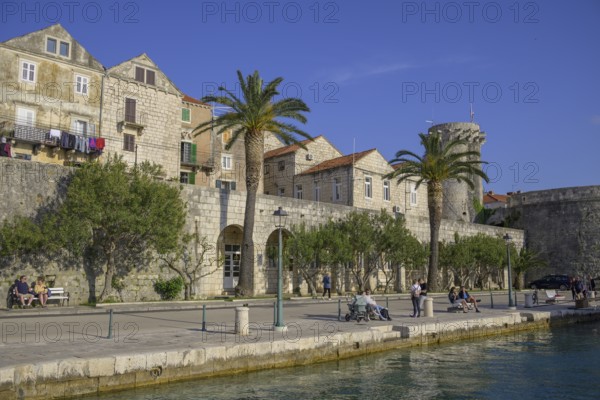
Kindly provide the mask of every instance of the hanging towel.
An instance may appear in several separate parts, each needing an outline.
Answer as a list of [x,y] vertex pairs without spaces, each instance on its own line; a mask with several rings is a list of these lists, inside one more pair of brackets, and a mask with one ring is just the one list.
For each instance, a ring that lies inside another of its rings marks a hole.
[[52,139],[57,138],[55,139],[60,139],[61,137],[61,131],[57,129],[51,129],[49,133],[49,138]]
[[103,150],[105,146],[105,138],[97,138],[96,141],[96,148],[99,150]]

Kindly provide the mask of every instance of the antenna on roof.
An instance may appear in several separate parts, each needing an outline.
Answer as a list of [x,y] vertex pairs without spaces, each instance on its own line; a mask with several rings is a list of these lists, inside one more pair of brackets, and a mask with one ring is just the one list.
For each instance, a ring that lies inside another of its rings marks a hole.
[[473,106],[471,102],[470,105],[470,122],[473,123],[474,121],[474,116],[475,114],[473,110]]

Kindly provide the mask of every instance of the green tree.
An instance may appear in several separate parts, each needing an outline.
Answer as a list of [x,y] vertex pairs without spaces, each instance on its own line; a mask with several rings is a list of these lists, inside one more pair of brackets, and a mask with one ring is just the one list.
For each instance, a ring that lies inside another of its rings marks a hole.
[[310,139],[312,137],[291,123],[281,121],[280,118],[286,118],[306,124],[306,118],[303,113],[310,111],[307,105],[300,99],[290,98],[274,101],[283,78],[279,77],[265,85],[257,70],[245,79],[240,71],[237,72],[242,98],[223,87],[218,88],[227,96],[207,96],[202,99],[206,102],[214,102],[228,107],[231,111],[199,125],[194,129],[197,135],[215,128],[218,135],[230,130],[234,133],[226,148],[228,149],[242,136],[245,144],[246,199],[242,246],[242,252],[239,281],[236,290],[236,296],[252,296],[254,291],[254,243],[253,239],[256,197],[260,180],[262,176],[264,147],[264,133],[270,132],[287,144],[298,143],[296,135]]
[[479,160],[480,153],[476,151],[461,151],[460,148],[469,143],[463,139],[453,139],[443,143],[441,133],[435,132],[426,135],[422,133],[419,134],[424,151],[423,157],[407,150],[399,150],[389,164],[398,164],[394,171],[386,176],[387,179],[396,178],[398,183],[408,179],[416,179],[418,188],[423,182],[427,184],[429,218],[430,226],[430,251],[428,277],[428,286],[431,291],[438,291],[440,287],[438,281],[439,245],[439,232],[442,218],[443,196],[443,182],[450,180],[455,180],[459,182],[465,182],[470,188],[474,188],[472,176],[477,175],[488,181],[487,175],[481,170],[480,166],[483,162]]
[[127,268],[133,268],[133,262],[143,255],[150,257],[151,252],[166,253],[175,250],[184,226],[186,213],[184,203],[180,197],[180,188],[155,179],[156,174],[160,172],[160,168],[146,163],[130,171],[121,158],[114,157],[108,159],[105,163],[91,162],[85,164],[74,172],[73,178],[67,189],[66,197],[58,212],[58,217],[54,220],[57,242],[73,255],[97,255],[104,274],[104,286],[96,301],[102,302],[112,293],[112,283],[118,264]]
[[212,274],[218,270],[219,264],[217,257],[215,255],[215,247],[211,244],[205,236],[200,236],[198,230],[197,221],[194,232],[195,233],[182,235],[175,250],[167,253],[159,254],[158,258],[162,263],[166,267],[177,273],[182,280],[184,287],[184,300],[190,300],[196,297],[196,287],[199,283],[201,279]]
[[325,233],[325,229],[313,227],[307,228],[303,222],[301,225],[293,226],[291,230],[292,235],[287,238],[285,249],[287,258],[293,259],[293,265],[307,283],[309,292],[314,296],[317,292],[316,287],[316,279],[323,271],[321,261],[323,257],[323,253],[326,252],[323,241],[323,237]]
[[513,244],[511,244],[510,249],[511,253],[511,257],[513,261],[511,266],[514,273],[514,287],[519,290],[522,289],[523,277],[525,272],[538,268],[547,266],[547,261],[541,257],[540,253],[522,246],[517,255]]

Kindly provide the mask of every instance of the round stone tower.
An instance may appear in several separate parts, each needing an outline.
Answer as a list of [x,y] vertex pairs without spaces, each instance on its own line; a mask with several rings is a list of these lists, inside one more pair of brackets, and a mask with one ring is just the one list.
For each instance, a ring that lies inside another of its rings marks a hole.
[[[473,206],[473,200],[477,199],[481,204],[483,200],[483,186],[481,177],[475,175],[470,177],[475,186],[472,190],[466,183],[453,180],[446,181],[443,186],[444,192],[443,215],[444,219],[472,222],[476,216],[476,212]],[[434,125],[429,129],[429,133],[441,132],[443,144],[454,139],[464,139],[468,142],[465,145],[453,147],[457,151],[476,151],[480,153],[482,144],[485,142],[485,133],[481,131],[478,124],[470,122],[453,122]]]

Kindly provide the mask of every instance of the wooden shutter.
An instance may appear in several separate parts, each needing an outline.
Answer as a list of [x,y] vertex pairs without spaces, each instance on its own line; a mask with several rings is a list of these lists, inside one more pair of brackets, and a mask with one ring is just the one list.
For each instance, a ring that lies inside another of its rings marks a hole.
[[144,75],[145,71],[144,68],[139,67],[135,67],[135,80],[143,83],[144,81]]
[[155,72],[151,70],[146,70],[146,83],[150,85],[155,85]]
[[126,98],[125,109],[125,121],[130,122],[136,122],[136,101],[137,100],[133,99]]
[[219,189],[221,189],[221,180],[216,180],[216,182],[215,187]]
[[197,146],[196,144],[192,144],[191,147],[190,162],[194,164],[196,163],[196,158]]
[[195,185],[195,175],[197,174],[193,173],[189,173],[188,182],[189,184],[194,185]]
[[236,183],[237,182],[234,181],[230,182],[230,190],[236,190]]

